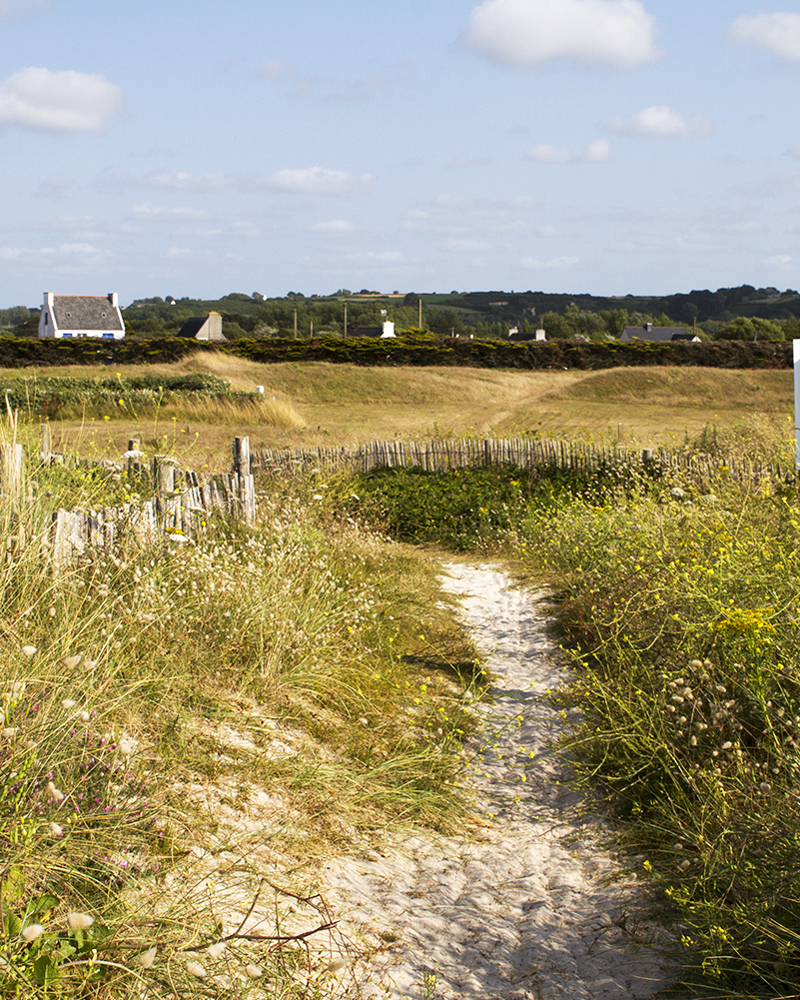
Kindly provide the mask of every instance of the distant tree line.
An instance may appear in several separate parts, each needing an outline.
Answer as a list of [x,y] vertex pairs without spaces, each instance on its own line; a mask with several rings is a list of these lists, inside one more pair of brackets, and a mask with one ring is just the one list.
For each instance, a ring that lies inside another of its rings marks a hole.
[[[277,299],[258,293],[232,293],[214,301],[168,296],[135,300],[122,311],[128,334],[143,337],[174,336],[188,319],[216,310],[222,315],[226,339],[289,337],[340,336],[348,333],[360,327],[378,327],[386,317],[394,322],[397,332],[417,330],[422,303],[422,329],[439,337],[471,338],[479,340],[506,340],[513,328],[526,335],[544,328],[548,340],[578,340],[597,342],[618,338],[626,326],[682,326],[704,340],[782,341],[800,337],[800,295],[796,290],[746,286],[695,291],[662,297],[642,296],[607,297],[538,292],[452,292],[448,294],[409,293],[405,297],[359,298],[378,294],[365,289],[355,295],[346,287],[329,296],[307,296],[295,291]],[[39,313],[19,306],[0,311],[0,327],[16,336],[36,337]]]

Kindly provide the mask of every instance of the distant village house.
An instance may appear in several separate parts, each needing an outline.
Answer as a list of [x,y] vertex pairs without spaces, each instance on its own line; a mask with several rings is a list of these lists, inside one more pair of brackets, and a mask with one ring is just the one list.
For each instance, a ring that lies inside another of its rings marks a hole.
[[394,322],[388,320],[383,322],[382,326],[368,327],[361,327],[350,330],[347,335],[349,337],[367,337],[381,339],[396,338]]
[[222,319],[221,314],[212,310],[207,317],[193,317],[185,322],[178,332],[178,336],[203,341],[226,341],[222,331]]
[[40,317],[38,335],[40,339],[55,339],[89,337],[101,339],[123,339],[125,335],[125,325],[119,307],[117,293],[111,293],[105,296],[80,296],[58,295],[46,291]]
[[700,342],[701,338],[694,334],[686,331],[685,327],[660,327],[650,323],[639,326],[629,326],[625,327],[620,337],[620,341],[627,342],[637,339],[643,341],[654,342],[673,341]]
[[517,342],[546,341],[546,331],[543,329],[538,329],[534,332],[520,332],[516,326],[509,329],[508,336],[510,341]]

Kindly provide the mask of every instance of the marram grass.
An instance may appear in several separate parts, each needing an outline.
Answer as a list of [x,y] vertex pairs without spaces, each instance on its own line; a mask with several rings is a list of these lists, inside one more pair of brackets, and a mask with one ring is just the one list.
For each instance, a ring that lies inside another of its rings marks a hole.
[[195,542],[171,536],[149,549],[124,540],[115,552],[88,554],[56,573],[49,558],[51,512],[65,499],[99,506],[136,487],[111,473],[70,471],[32,467],[21,497],[0,499],[0,748],[4,777],[0,794],[0,997],[313,997],[330,987],[324,950],[336,932],[313,886],[314,860],[359,838],[402,823],[454,830],[466,808],[457,786],[461,739],[471,725],[466,689],[481,685],[480,664],[452,614],[438,603],[438,586],[429,563],[340,517],[320,481],[297,492],[274,483],[260,501],[261,519],[253,528],[217,521]]

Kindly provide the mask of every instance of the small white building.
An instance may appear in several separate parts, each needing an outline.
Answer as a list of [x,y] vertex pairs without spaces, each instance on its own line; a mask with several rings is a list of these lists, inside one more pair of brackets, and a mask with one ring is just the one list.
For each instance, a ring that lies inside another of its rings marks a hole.
[[117,293],[110,293],[104,296],[80,296],[56,295],[51,292],[45,292],[43,305],[38,328],[39,339],[54,339],[88,337],[119,340],[125,337],[125,327],[118,303]]

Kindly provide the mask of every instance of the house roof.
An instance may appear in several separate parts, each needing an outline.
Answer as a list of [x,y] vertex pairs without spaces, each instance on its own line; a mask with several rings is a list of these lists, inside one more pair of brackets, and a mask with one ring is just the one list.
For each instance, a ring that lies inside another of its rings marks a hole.
[[197,334],[208,321],[208,317],[191,317],[181,327],[178,332],[178,336],[183,337],[189,337],[194,338]]
[[621,336],[622,340],[638,339],[646,341],[694,340],[694,335],[686,332],[685,327],[660,327],[649,324],[645,326],[629,326],[625,327]]
[[63,296],[55,295],[53,299],[52,309],[58,328],[62,330],[95,330],[102,331],[119,330],[124,332],[124,323],[116,306],[112,305],[110,296]]

